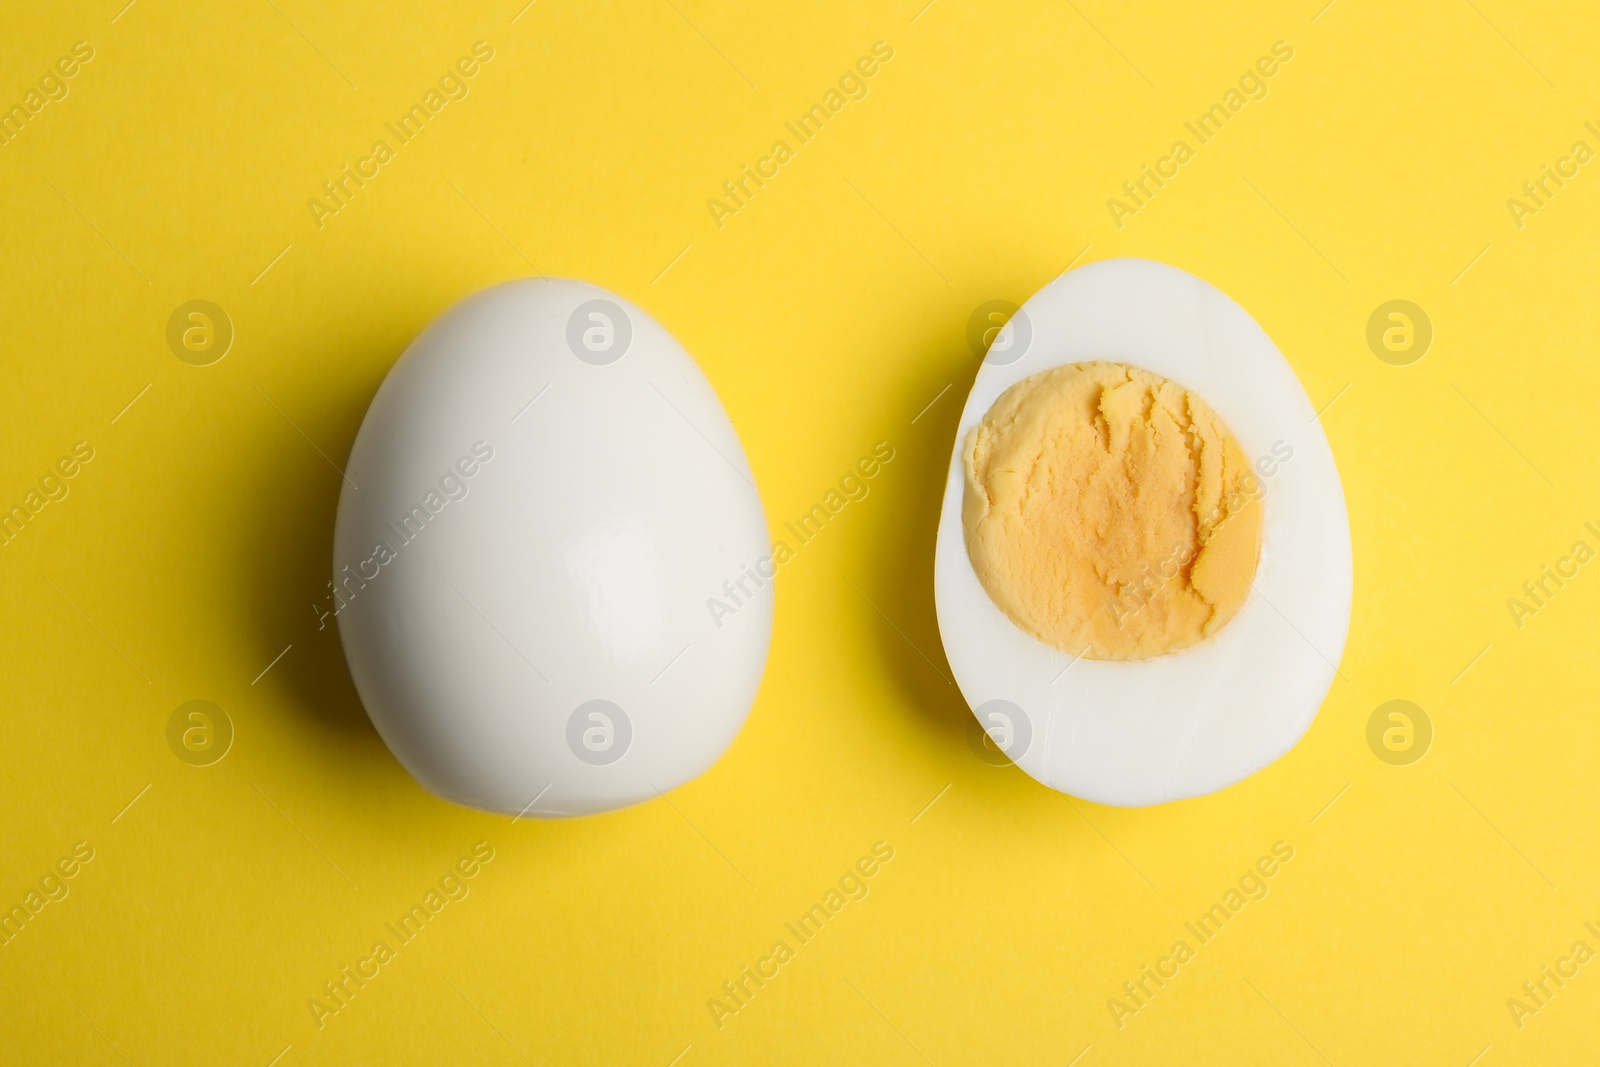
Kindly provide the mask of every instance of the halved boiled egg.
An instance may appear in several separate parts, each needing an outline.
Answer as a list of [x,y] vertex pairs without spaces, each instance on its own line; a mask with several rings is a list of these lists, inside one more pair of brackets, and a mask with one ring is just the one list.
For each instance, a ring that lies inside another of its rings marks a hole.
[[1069,271],[1033,296],[997,334],[972,387],[957,432],[938,533],[934,587],[942,640],[957,682],[990,740],[1031,776],[1054,789],[1102,803],[1135,807],[1206,794],[1245,778],[1287,752],[1307,730],[1335,676],[1348,628],[1352,590],[1351,543],[1341,483],[1315,411],[1286,360],[1249,314],[1221,291],[1179,269],[1147,260],[1116,258]]

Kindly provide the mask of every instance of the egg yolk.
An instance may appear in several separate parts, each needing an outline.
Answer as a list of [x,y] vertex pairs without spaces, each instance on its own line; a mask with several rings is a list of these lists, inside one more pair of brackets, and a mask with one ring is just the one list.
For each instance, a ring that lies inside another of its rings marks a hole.
[[1148,371],[1116,362],[1089,362],[1060,366],[1025,379],[1006,390],[970,434],[964,446],[965,478],[963,524],[969,557],[986,592],[1018,627],[1064,652],[1093,659],[1134,661],[1193,646],[1225,625],[1244,604],[1257,568],[1263,516],[1262,488],[1237,440],[1218,415],[1195,393]]

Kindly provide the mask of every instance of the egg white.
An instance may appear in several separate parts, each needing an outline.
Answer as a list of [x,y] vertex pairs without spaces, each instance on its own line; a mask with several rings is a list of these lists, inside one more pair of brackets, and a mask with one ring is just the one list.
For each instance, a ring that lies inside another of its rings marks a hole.
[[[772,545],[758,491],[740,439],[709,379],[663,325],[619,295],[572,279],[521,279],[473,295],[439,317],[407,348],[373,399],[350,454],[335,529],[334,579],[347,584],[336,622],[353,682],[376,729],[405,768],[434,794],[468,806],[520,817],[561,817],[607,811],[650,799],[705,772],[733,742],[755,700],[771,641],[774,586],[750,574]],[[396,526],[469,448],[483,461],[467,487],[412,536]],[[572,337],[597,303],[625,348],[610,359],[583,359]],[[587,724],[607,731],[603,758],[584,758]],[[392,549],[382,565],[370,558],[380,542]],[[711,597],[724,602],[725,616],[710,610]]]
[[[1307,730],[1336,675],[1349,623],[1352,592],[1351,544],[1344,495],[1332,454],[1311,402],[1281,352],[1248,313],[1219,289],[1171,265],[1131,258],[1100,261],[1065,273],[1029,299],[997,335],[964,406],[953,449],[936,546],[935,591],[940,634],[957,683],[985,730],[1025,772],[1051,788],[1100,803],[1139,807],[1206,794],[1245,778],[1287,752]],[[989,598],[970,563],[961,518],[965,474],[961,445],[1004,390],[1024,378],[1062,364],[1095,360],[1124,362],[1154,372],[1198,393],[1230,426],[1251,462],[1292,449],[1265,484],[1262,553],[1250,596],[1236,616],[1210,638],[1177,653],[1136,661],[1077,660],[1020,630]]]

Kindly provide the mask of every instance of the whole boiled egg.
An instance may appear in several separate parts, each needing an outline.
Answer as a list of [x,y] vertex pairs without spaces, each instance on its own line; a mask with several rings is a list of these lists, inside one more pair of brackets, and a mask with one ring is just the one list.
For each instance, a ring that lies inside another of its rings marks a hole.
[[730,745],[751,707],[763,672],[772,627],[772,584],[758,562],[770,552],[763,510],[741,443],[711,385],[684,349],[649,315],[617,295],[581,282],[543,279],[510,282],[469,298],[428,326],[389,372],[370,406],[351,452],[336,523],[333,585],[345,658],[370,719],[400,762],[427,790],[466,806],[515,815],[564,816],[614,809],[653,797],[706,771]]
[[994,337],[968,397],[956,435],[938,533],[934,585],[941,638],[957,682],[989,740],[1032,777],[1059,791],[1111,805],[1147,805],[1210,793],[1248,776],[1287,752],[1308,729],[1338,670],[1351,610],[1352,566],[1348,520],[1338,471],[1316,413],[1288,363],[1251,316],[1220,290],[1177,268],[1143,259],[1114,259],[1071,270],[1031,297]]

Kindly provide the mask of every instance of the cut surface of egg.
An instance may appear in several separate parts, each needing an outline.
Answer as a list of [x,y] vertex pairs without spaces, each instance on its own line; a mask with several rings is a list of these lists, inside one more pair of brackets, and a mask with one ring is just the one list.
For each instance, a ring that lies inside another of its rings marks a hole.
[[[1110,805],[1141,806],[1207,794],[1245,778],[1288,752],[1309,727],[1336,674],[1349,623],[1353,577],[1348,517],[1334,459],[1311,404],[1287,361],[1250,315],[1220,290],[1178,268],[1148,260],[1114,258],[1067,272],[1029,299],[996,335],[960,415],[935,552],[935,592],[940,635],[956,680],[990,742],[1032,777],[1059,791]],[[1064,464],[1060,471],[1040,471],[1040,450]],[[1071,448],[1107,453],[1074,460]],[[1173,517],[1190,512],[1187,531]]]
[[[732,742],[752,705],[764,668],[772,629],[773,589],[756,562],[770,552],[764,514],[741,443],[712,386],[682,347],[652,318],[623,298],[582,282],[527,279],[500,285],[465,300],[427,327],[389,372],[369,408],[351,452],[336,521],[333,589],[345,658],[370,720],[401,763],[427,789],[458,804],[506,814],[555,817],[605,811],[649,799],[705,772]],[[730,580],[741,591],[728,614]]]

